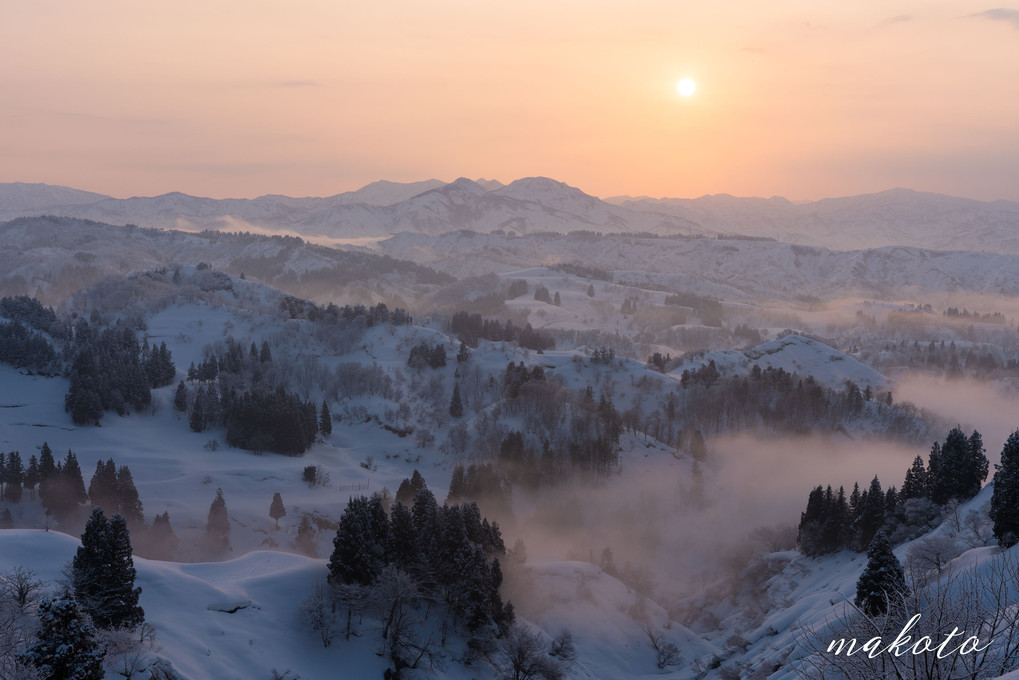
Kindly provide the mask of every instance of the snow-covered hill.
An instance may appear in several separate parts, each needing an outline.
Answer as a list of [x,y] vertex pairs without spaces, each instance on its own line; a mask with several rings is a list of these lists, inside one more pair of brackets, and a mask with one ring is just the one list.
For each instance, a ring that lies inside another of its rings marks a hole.
[[665,213],[693,221],[714,232],[775,238],[784,241],[848,250],[896,245],[952,250],[982,250],[1013,253],[1019,252],[1019,204],[1004,200],[986,202],[903,189],[896,189],[874,194],[826,199],[796,204],[782,198],[741,198],[723,194],[691,199],[657,199],[618,197],[611,202],[631,209]]
[[687,371],[693,372],[713,362],[720,375],[748,375],[755,364],[762,369],[772,368],[784,370],[802,376],[811,375],[820,383],[836,389],[842,389],[848,381],[852,381],[862,389],[867,386],[875,390],[889,387],[888,379],[872,368],[814,338],[796,333],[789,333],[744,351],[730,350],[721,350],[704,353],[684,361],[671,373],[676,377]]
[[882,297],[944,292],[975,292],[1000,295],[1019,294],[1019,256],[963,251],[937,251],[911,247],[888,247],[866,250],[844,251],[767,241],[654,238],[632,236],[598,237],[583,234],[512,237],[506,235],[450,233],[435,237],[407,233],[376,243],[377,251],[402,259],[410,259],[462,278],[544,264],[581,263],[613,272],[615,281],[633,285],[693,292],[725,299],[763,299],[830,298],[856,295]]
[[218,269],[280,287],[302,297],[324,301],[373,303],[382,300],[394,305],[407,306],[402,300],[411,299],[453,279],[409,262],[399,262],[362,251],[346,251],[312,245],[295,238],[168,231],[122,227],[69,218],[24,218],[0,224],[0,295],[31,294],[50,304],[58,304],[80,289],[111,275],[204,263]]

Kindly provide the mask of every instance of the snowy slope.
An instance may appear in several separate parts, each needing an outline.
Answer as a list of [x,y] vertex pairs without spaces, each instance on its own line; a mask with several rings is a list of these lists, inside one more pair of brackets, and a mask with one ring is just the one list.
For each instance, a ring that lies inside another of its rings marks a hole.
[[529,266],[562,262],[592,265],[614,272],[617,281],[646,286],[682,290],[732,299],[736,296],[780,299],[841,297],[851,295],[904,297],[925,292],[975,292],[1009,295],[1019,294],[1019,256],[961,251],[935,251],[912,247],[891,247],[867,250],[841,251],[783,243],[739,240],[642,238],[633,236],[596,238],[589,235],[535,235],[514,238],[496,234],[450,234],[434,237],[417,234],[402,234],[375,244],[378,251],[403,259],[410,259],[463,278]]
[[69,210],[82,209],[97,202],[110,198],[104,195],[71,188],[44,184],[0,183],[0,219],[30,214],[45,214],[64,209]]
[[663,212],[694,221],[715,232],[749,235],[841,249],[871,248],[894,245],[907,246],[918,245],[938,249],[959,249],[1019,253],[1019,204],[1007,201],[986,202],[903,189],[894,189],[874,194],[835,198],[795,204],[783,198],[742,198],[725,195],[706,196],[695,199],[640,199],[614,198],[612,202],[636,210]]
[[712,361],[721,375],[748,375],[754,365],[760,366],[762,370],[768,368],[780,369],[805,377],[810,374],[820,383],[838,390],[843,388],[849,379],[862,388],[866,386],[876,389],[889,387],[889,380],[874,369],[814,338],[794,333],[789,333],[778,338],[743,351],[723,350],[708,352],[682,362],[671,374],[678,377],[685,371],[696,371]]

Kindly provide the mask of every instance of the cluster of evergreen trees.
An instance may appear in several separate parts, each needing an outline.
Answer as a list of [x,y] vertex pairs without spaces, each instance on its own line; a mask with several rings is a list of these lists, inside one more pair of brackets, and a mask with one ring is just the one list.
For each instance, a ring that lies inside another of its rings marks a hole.
[[335,586],[348,585],[369,586],[376,582],[387,568],[395,568],[408,575],[425,598],[446,604],[454,618],[465,623],[472,632],[492,624],[503,634],[514,620],[512,605],[503,602],[499,593],[502,577],[499,560],[505,556],[505,548],[498,525],[483,518],[476,504],[439,506],[430,490],[424,487],[417,494],[410,509],[398,500],[387,514],[381,496],[351,498],[340,520],[329,565],[329,582]]
[[305,319],[315,322],[335,324],[342,322],[350,323],[362,320],[368,328],[377,324],[408,325],[412,323],[412,316],[402,308],[391,310],[383,302],[367,307],[359,304],[353,306],[347,305],[340,307],[332,303],[323,308],[309,301],[289,296],[287,296],[280,302],[280,308],[285,317],[291,319]]
[[54,367],[57,357],[55,350],[48,340],[41,334],[28,328],[17,322],[0,322],[0,362],[10,364],[16,368],[27,368],[37,371],[49,371]]
[[112,458],[105,461],[97,460],[96,469],[90,481],[87,493],[89,501],[94,508],[100,508],[109,514],[122,516],[132,528],[141,527],[144,523],[143,506],[128,466],[123,465],[118,469]]
[[[512,485],[507,476],[500,471],[504,464],[501,456],[499,466],[488,464],[471,464],[465,469],[461,464],[454,468],[446,500],[447,504],[475,502],[483,506],[494,514],[505,517],[511,512]],[[507,438],[514,438],[518,441],[519,451],[523,452],[523,445],[519,432],[509,434]]]
[[192,390],[183,380],[178,385],[174,400],[175,409],[188,414],[189,425],[194,432],[203,432],[212,427],[225,426],[227,443],[231,446],[254,451],[269,451],[291,455],[299,455],[312,445],[320,431],[327,435],[331,432],[332,424],[328,406],[323,402],[321,409],[279,386],[273,387],[267,375],[273,364],[272,353],[268,341],[263,341],[260,350],[253,341],[248,350],[232,337],[227,337],[222,348],[204,359],[197,367],[192,364],[188,371],[188,381],[199,385]]
[[530,381],[539,382],[545,382],[545,375],[543,367],[536,365],[528,369],[522,361],[517,364],[511,362],[507,364],[503,378],[504,394],[507,398],[512,399],[516,398],[520,395],[522,386]]
[[1019,542],[1019,429],[1008,437],[1002,451],[1001,459],[993,478],[993,490],[989,514],[993,524],[993,534],[1002,548],[1009,548]]
[[76,425],[98,424],[105,411],[114,411],[122,416],[130,409],[141,410],[151,403],[150,388],[163,386],[172,383],[175,372],[171,354],[163,342],[158,348],[140,345],[135,330],[125,327],[106,328],[99,332],[82,320],[75,328],[75,337],[68,350],[73,357],[69,373],[70,385],[65,400],[65,410],[69,412]]
[[551,337],[539,331],[535,331],[529,323],[521,329],[508,320],[504,323],[491,319],[484,319],[480,314],[461,311],[453,314],[450,324],[451,332],[457,336],[460,341],[471,347],[477,347],[480,340],[516,342],[519,346],[535,350],[542,350],[554,348],[555,344]]
[[319,430],[317,410],[314,403],[301,401],[295,394],[288,393],[281,387],[273,391],[260,391],[246,392],[228,402],[224,408],[227,442],[230,446],[255,451],[271,451],[288,455],[300,455],[314,443]]
[[867,548],[882,529],[892,535],[899,526],[913,522],[916,515],[925,520],[924,505],[942,506],[952,501],[965,501],[977,494],[988,473],[988,462],[980,433],[974,431],[968,438],[958,426],[951,430],[943,443],[934,442],[926,468],[921,456],[917,456],[906,474],[902,487],[898,490],[893,486],[884,492],[876,475],[867,490],[861,492],[857,484],[848,498],[841,487],[835,493],[830,485],[825,488],[817,486],[810,492],[806,509],[801,515],[798,532],[798,546],[807,555],[820,555],[848,548],[859,551]]
[[[300,455],[313,444],[320,430],[320,417],[315,405],[280,387],[272,390],[262,387],[238,394],[234,389],[218,393],[215,384],[199,385],[192,397],[187,386],[180,383],[174,405],[183,412],[191,404],[188,417],[191,430],[201,432],[216,426],[226,426],[226,442],[233,447],[259,452],[268,451],[289,455]],[[331,418],[326,405],[321,420],[331,433]]]
[[27,296],[15,296],[0,298],[0,316],[1,316],[57,338],[64,338],[69,337],[69,330],[66,324],[59,321],[57,316],[52,307],[46,307],[35,298]]
[[[57,463],[48,444],[44,443],[41,448],[37,466],[39,487],[38,494],[41,502],[48,514],[61,521],[73,515],[81,504],[88,500],[80,466],[74,453],[69,449],[63,461]],[[33,468],[34,456],[29,461],[29,469]]]
[[24,488],[34,489],[39,477],[37,461],[33,455],[28,470],[25,470],[19,451],[12,451],[8,453],[0,452],[0,498],[15,504],[21,500]]
[[412,368],[417,369],[421,369],[427,366],[435,369],[446,366],[447,356],[445,346],[440,342],[432,346],[423,341],[411,349],[408,358],[407,365]]

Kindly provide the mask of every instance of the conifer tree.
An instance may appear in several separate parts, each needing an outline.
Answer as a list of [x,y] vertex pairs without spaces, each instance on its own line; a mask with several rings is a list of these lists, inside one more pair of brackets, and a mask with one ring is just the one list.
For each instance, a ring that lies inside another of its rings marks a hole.
[[989,515],[993,523],[993,534],[1002,548],[1009,548],[1019,542],[1019,429],[1008,437],[1001,453],[1001,461],[993,479],[993,490]]
[[449,407],[449,412],[452,417],[457,418],[462,417],[464,410],[460,393],[459,385],[458,383],[454,385],[451,401]]
[[887,536],[882,530],[873,539],[868,550],[868,562],[857,584],[855,603],[866,615],[875,617],[889,612],[889,606],[894,610],[902,605],[904,598],[910,593],[905,581],[903,567],[894,554]]
[[52,451],[45,441],[41,448],[38,467],[39,481],[39,497],[45,507],[47,504],[47,497],[49,489],[56,478],[56,467]]
[[20,656],[20,660],[27,665],[35,667],[45,680],[100,680],[104,677],[103,660],[105,653],[96,642],[95,629],[79,608],[73,597],[67,592],[56,600],[45,599],[40,603],[38,613],[40,625],[37,635],[38,641],[26,649]]
[[228,546],[228,537],[230,529],[229,518],[222,489],[218,488],[214,499],[210,506],[207,521],[207,539],[211,547],[215,550],[225,550]]
[[332,421],[331,414],[325,399],[323,399],[321,406],[319,418],[319,430],[324,437],[329,437],[332,432]]
[[164,511],[164,513],[155,515],[149,534],[149,554],[153,559],[172,560],[176,555],[178,540],[170,522],[168,511]]
[[3,512],[0,515],[0,529],[10,529],[14,528],[14,520],[9,508],[4,508]]
[[906,476],[899,494],[900,501],[904,501],[915,498],[925,498],[928,494],[928,473],[921,456],[917,455],[914,460],[912,465],[907,471]]
[[186,412],[187,406],[188,390],[183,380],[181,380],[175,392],[174,401],[174,408],[181,413]]
[[801,515],[797,537],[797,543],[800,549],[805,555],[814,556],[824,552],[821,542],[821,536],[825,511],[824,504],[824,489],[820,486],[816,486],[809,494],[806,509]]
[[24,485],[30,492],[33,501],[35,497],[35,488],[39,481],[39,470],[37,457],[33,454],[30,458],[28,466],[26,469],[24,477]]
[[968,439],[959,427],[951,429],[942,446],[934,445],[929,461],[928,474],[931,501],[942,505],[953,499],[967,500],[977,494],[988,473],[988,462],[986,458],[980,434],[975,431]]
[[885,515],[885,497],[877,476],[874,476],[866,495],[859,521],[859,539],[860,545],[869,545],[884,523]]
[[[382,531],[376,509],[367,497],[359,496],[350,499],[340,519],[334,542],[334,549],[329,562],[329,582],[335,585],[356,583],[365,586],[372,584],[385,565],[385,552],[388,541],[388,523],[384,522],[386,534],[379,536]],[[384,521],[385,512],[380,503],[376,506],[381,512]]]
[[106,512],[112,514],[120,512],[118,501],[116,467],[111,458],[105,464],[100,458],[96,464],[96,468],[90,481],[88,489],[88,497],[92,507],[100,507]]
[[269,512],[270,517],[275,520],[275,527],[278,531],[279,526],[278,525],[279,519],[285,516],[286,512],[281,496],[279,492],[275,492],[271,504]]
[[144,525],[144,517],[143,506],[128,466],[124,465],[119,468],[116,478],[116,490],[118,511],[127,521],[130,527],[138,527]]
[[390,513],[390,526],[389,535],[390,541],[389,552],[393,565],[413,575],[419,571],[420,563],[420,557],[417,547],[417,539],[412,516],[410,511],[404,503],[397,501],[393,506]]
[[19,451],[10,452],[4,472],[5,482],[6,485],[3,492],[4,499],[14,503],[19,502],[21,498],[23,489],[22,484],[24,477],[24,470]]
[[89,614],[97,627],[106,629],[136,626],[144,621],[144,613],[137,600],[142,589],[134,587],[135,577],[131,546],[126,521],[121,515],[114,515],[108,522],[101,508],[95,508],[81,537],[82,546],[78,548],[72,563],[72,582],[76,599]]

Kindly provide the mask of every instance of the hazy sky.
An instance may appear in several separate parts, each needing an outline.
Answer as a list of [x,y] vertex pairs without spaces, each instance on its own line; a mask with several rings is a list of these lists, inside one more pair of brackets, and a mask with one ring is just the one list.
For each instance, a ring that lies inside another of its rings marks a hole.
[[[48,182],[123,196],[179,191],[207,196],[330,195],[380,179],[399,180],[550,176],[602,197],[618,194],[689,197],[712,193],[813,198],[877,191],[898,186],[987,199],[1019,197],[1019,4],[888,0],[844,2],[805,0],[690,2],[685,0],[575,1],[433,0],[429,2],[259,1],[0,0],[0,181]],[[675,83],[684,76],[696,79],[698,91],[690,98],[679,97]]]

